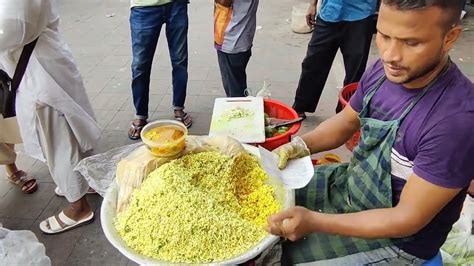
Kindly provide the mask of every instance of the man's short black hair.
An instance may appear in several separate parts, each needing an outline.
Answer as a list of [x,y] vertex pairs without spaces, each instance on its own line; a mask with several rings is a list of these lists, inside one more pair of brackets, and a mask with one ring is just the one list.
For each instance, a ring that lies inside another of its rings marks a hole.
[[450,28],[454,25],[457,25],[460,21],[460,17],[462,10],[464,6],[465,0],[382,0],[383,4],[393,7],[399,10],[411,10],[422,9],[432,7],[438,7],[445,11],[447,16],[446,27]]

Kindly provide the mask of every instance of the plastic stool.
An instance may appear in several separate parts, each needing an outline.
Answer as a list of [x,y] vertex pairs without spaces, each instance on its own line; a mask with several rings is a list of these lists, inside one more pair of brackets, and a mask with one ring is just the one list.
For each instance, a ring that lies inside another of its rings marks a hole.
[[443,265],[442,261],[442,257],[440,252],[438,252],[438,253],[435,257],[430,260],[425,262],[425,263],[421,264],[424,266],[441,266]]

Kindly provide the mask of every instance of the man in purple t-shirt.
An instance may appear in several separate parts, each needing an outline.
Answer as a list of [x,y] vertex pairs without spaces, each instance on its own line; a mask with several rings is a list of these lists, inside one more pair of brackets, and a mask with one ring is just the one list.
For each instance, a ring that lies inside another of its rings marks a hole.
[[[459,23],[460,5],[452,0],[382,0],[377,27],[378,31],[376,41],[381,59],[368,69],[362,78],[357,91],[344,111],[326,121],[309,133],[286,144],[275,151],[279,156],[281,165],[285,165],[287,160],[335,148],[343,144],[367,119],[376,120],[382,123],[399,119],[411,103],[423,95],[397,127],[395,142],[387,151],[389,175],[391,179],[392,207],[369,209],[360,212],[331,214],[308,210],[307,206],[291,208],[269,218],[268,231],[295,241],[314,233],[373,239],[390,238],[404,240],[390,246],[344,256],[320,262],[326,263],[359,265],[384,262],[398,264],[420,264],[436,256],[453,224],[459,217],[468,188],[474,175],[474,95],[474,85],[449,59],[448,53],[460,35],[461,30]],[[382,161],[375,167],[386,167]],[[366,115],[362,121],[359,113]],[[371,92],[377,86],[373,97]],[[321,178],[316,175],[313,179]]]

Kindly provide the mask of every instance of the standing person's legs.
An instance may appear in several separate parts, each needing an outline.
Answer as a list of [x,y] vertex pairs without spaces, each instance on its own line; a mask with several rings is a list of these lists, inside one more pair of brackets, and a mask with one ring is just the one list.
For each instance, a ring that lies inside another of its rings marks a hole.
[[369,17],[363,20],[351,22],[347,22],[344,28],[344,37],[341,46],[341,52],[343,56],[344,63],[346,74],[344,81],[344,85],[359,81],[365,71],[371,44],[373,33],[373,25],[374,21],[372,17]]
[[129,138],[136,140],[140,138],[140,131],[146,123],[148,117],[149,93],[150,78],[153,59],[162,25],[164,22],[164,6],[157,6],[155,7],[135,7],[131,9],[130,18],[130,23],[132,46],[132,52],[133,56],[131,68],[132,68],[132,89],[133,101],[136,112],[136,116],[128,133]]
[[27,194],[32,193],[37,189],[38,185],[35,178],[24,171],[17,168],[16,161],[17,155],[14,148],[14,144],[23,142],[22,141],[17,121],[15,117],[5,119],[0,113],[0,165],[5,165],[6,173],[10,182],[11,182],[21,189],[22,192]]
[[173,99],[174,116],[177,120],[182,122],[186,127],[190,127],[192,124],[192,120],[190,115],[184,111],[184,106],[186,98],[188,75],[188,47],[187,38],[189,21],[188,23],[187,3],[181,2],[174,2],[167,7],[166,33],[172,66]]
[[[14,149],[14,145],[12,144],[0,143],[0,165],[10,165],[15,163],[16,159],[16,153]],[[11,173],[7,173],[10,174],[12,174]],[[7,171],[8,172],[8,168]]]
[[16,153],[14,149],[14,144],[23,142],[22,141],[16,117],[4,119],[2,114],[0,114],[0,165],[7,165],[14,164],[16,160]]
[[[344,37],[341,46],[341,52],[344,60],[345,72],[344,86],[359,81],[365,71],[371,44],[372,36],[373,36],[374,20],[372,16],[359,21],[347,22],[344,28]],[[342,106],[339,102],[336,108],[336,112],[340,112],[342,110]]]
[[340,44],[340,38],[342,34],[341,29],[344,22],[333,23],[324,21],[318,17],[312,37],[308,45],[307,54],[302,63],[302,69],[293,107],[302,117],[305,112],[314,112],[316,108],[322,93],[334,59]]
[[245,91],[247,88],[247,83],[246,68],[248,64],[249,60],[251,56],[251,48],[249,51],[233,54],[225,53],[221,51],[217,51],[218,59],[219,66],[222,78],[223,86],[226,93],[227,97],[242,97],[246,96]]
[[55,110],[49,106],[38,107],[36,114],[36,121],[39,127],[39,131],[40,143],[52,177],[54,181],[66,198],[71,204],[58,215],[49,218],[41,223],[40,227],[43,232],[51,234],[58,233],[92,221],[94,217],[94,215],[85,197],[89,187],[88,183],[83,176],[73,170],[77,163],[87,156],[81,152],[78,143],[64,115]]
[[35,178],[24,171],[18,169],[16,163],[15,165],[17,155],[14,149],[14,145],[12,144],[0,143],[0,165],[5,165],[6,175],[7,173],[8,180],[20,188],[23,193],[28,194],[32,193],[36,191],[38,187],[38,185]]

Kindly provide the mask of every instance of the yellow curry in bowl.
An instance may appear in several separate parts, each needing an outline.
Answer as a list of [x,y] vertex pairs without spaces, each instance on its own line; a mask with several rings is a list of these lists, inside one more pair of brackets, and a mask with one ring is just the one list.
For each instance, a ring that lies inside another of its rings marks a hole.
[[166,157],[175,155],[179,153],[184,149],[185,145],[185,139],[187,135],[187,129],[182,125],[178,122],[169,120],[164,120],[160,121],[156,121],[149,124],[143,129],[142,133],[142,138],[143,142],[147,145],[151,153],[156,156],[161,157]]

